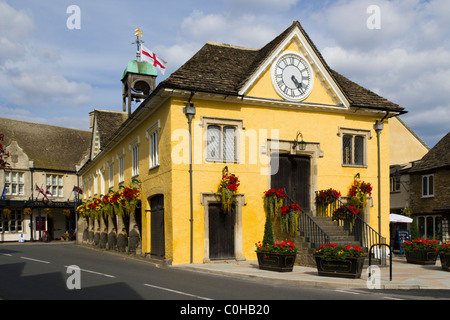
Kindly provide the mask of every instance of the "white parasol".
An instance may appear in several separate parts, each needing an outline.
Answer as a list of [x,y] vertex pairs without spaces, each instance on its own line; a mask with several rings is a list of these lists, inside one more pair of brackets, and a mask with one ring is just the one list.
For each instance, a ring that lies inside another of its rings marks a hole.
[[413,219],[403,215],[394,214],[390,214],[390,222],[393,223],[412,223]]

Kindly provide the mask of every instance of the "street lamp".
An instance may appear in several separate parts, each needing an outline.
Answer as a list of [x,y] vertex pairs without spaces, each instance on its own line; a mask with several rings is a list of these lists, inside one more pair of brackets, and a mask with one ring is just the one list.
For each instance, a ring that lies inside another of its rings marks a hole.
[[183,109],[183,113],[187,116],[188,120],[189,130],[189,163],[190,185],[190,263],[193,264],[193,182],[192,159],[192,131],[191,133],[192,120],[196,112],[195,106],[190,102],[193,95],[192,93],[186,105]]
[[383,120],[379,121],[377,120],[373,127],[376,132],[377,136],[377,146],[378,166],[378,225],[380,241],[381,243],[381,178],[380,157],[380,136],[381,132],[384,128]]

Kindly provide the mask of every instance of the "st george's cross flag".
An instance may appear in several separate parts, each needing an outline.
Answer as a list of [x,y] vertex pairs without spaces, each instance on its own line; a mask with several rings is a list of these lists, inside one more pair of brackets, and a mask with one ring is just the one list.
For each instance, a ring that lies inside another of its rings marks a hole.
[[142,43],[141,46],[141,60],[149,63],[158,68],[164,76],[166,67],[167,62],[162,59],[159,57],[154,53],[143,45]]

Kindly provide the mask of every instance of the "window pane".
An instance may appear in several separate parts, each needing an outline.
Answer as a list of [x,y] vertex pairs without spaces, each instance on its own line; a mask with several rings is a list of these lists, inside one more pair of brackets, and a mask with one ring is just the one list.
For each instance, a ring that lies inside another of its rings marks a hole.
[[423,177],[422,178],[422,185],[423,191],[422,195],[424,196],[428,195],[428,178],[429,177],[425,176]]
[[58,184],[59,186],[63,186],[63,177],[62,176],[58,176]]
[[426,239],[431,240],[433,240],[434,234],[434,217],[427,217],[426,220]]
[[5,182],[7,183],[11,182],[11,173],[5,173]]
[[207,158],[210,159],[220,159],[220,127],[218,126],[208,126],[207,135]]
[[364,138],[360,136],[356,136],[355,139],[355,147],[354,154],[355,152],[354,159],[354,164],[359,165],[363,165],[364,163]]
[[159,165],[159,156],[158,139],[158,131],[154,131],[156,132],[153,134],[154,143],[154,147],[155,151],[154,150],[155,156],[155,166]]
[[428,176],[428,195],[433,195],[434,193],[434,176],[430,175],[432,176]]
[[424,217],[418,217],[417,222],[418,229],[419,233],[419,237],[421,237],[421,238],[425,237],[425,221]]
[[56,176],[53,175],[52,178],[52,184],[55,185],[56,185]]
[[24,173],[19,173],[18,175],[18,179],[19,183],[24,183]]
[[344,135],[343,138],[343,164],[352,164],[352,136],[346,135]]
[[234,161],[235,159],[235,128],[233,127],[224,127],[223,130],[223,147],[224,145],[223,154],[223,159],[226,161]]

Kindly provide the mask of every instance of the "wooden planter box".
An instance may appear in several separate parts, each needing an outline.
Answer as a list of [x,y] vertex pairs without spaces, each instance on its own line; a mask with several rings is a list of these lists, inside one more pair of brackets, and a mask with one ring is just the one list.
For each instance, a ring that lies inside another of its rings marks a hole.
[[347,258],[344,260],[335,259],[337,260],[326,260],[316,256],[315,258],[319,276],[339,277],[344,278],[349,278],[356,279],[361,277],[365,257],[353,258]]
[[443,270],[450,272],[450,253],[445,253],[447,254],[440,254],[441,265]]
[[281,272],[292,272],[294,264],[296,258],[296,254],[277,254],[257,253],[257,256],[260,269],[265,270]]
[[416,250],[412,251],[406,251],[406,257],[407,263],[419,264],[424,265],[435,265],[437,257],[437,255],[435,250]]

